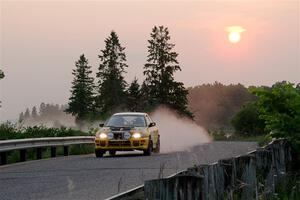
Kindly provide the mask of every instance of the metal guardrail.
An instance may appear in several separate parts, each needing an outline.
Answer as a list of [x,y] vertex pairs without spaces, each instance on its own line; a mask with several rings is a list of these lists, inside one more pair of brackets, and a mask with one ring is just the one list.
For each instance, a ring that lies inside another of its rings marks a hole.
[[66,146],[76,144],[90,144],[94,143],[94,137],[92,136],[77,136],[73,137],[56,137],[38,138],[24,139],[6,140],[0,141],[0,152],[5,152],[15,150],[33,148],[43,147],[60,146]]
[[69,153],[68,150],[68,146],[70,145],[83,144],[93,144],[94,142],[94,136],[76,136],[72,137],[54,137],[38,138],[22,139],[8,140],[4,140],[0,141],[0,165],[8,164],[7,163],[7,152],[16,150],[20,150],[20,161],[26,161],[26,149],[36,148],[37,158],[37,159],[41,159],[42,157],[42,148],[49,147],[51,147],[51,157],[56,157],[56,147],[59,146],[63,146],[64,148],[64,154],[66,157]]

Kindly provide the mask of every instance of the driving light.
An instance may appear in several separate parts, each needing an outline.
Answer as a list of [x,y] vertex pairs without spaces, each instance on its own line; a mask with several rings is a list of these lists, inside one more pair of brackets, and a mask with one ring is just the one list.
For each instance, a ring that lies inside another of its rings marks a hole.
[[114,135],[113,133],[108,133],[107,135],[108,139],[113,139]]
[[134,136],[132,137],[136,139],[141,138],[141,134],[139,133],[135,133],[131,136]]
[[132,135],[128,132],[125,132],[124,135],[124,139],[128,140],[131,136]]
[[107,134],[103,133],[99,133],[101,134],[99,135],[100,139],[106,139],[107,138]]

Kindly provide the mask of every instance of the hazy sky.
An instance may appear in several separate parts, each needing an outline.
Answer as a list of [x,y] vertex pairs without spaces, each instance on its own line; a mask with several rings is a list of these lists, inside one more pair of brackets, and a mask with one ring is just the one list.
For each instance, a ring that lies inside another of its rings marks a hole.
[[[129,68],[125,78],[129,83],[135,75],[142,81],[142,67],[145,62],[147,53],[147,40],[154,25],[164,25],[169,27],[172,42],[176,44],[175,49],[178,53],[182,71],[176,74],[177,80],[184,82],[185,86],[190,86],[217,81],[227,84],[234,83],[241,83],[245,85],[272,85],[275,81],[287,80],[293,82],[300,82],[299,17],[299,1],[277,0],[243,0],[227,1],[223,0],[189,1],[111,1],[12,1],[6,1],[0,0],[1,37],[0,44],[1,49],[0,66],[4,71],[6,75],[5,79],[0,81],[0,98],[2,105],[0,112],[0,120],[15,119],[21,111],[43,102],[65,104],[70,96],[70,89],[72,78],[71,72],[80,54],[84,53],[89,60],[95,74],[99,63],[98,56],[99,52],[104,46],[104,40],[113,29],[118,33],[122,45],[126,47],[126,51]],[[242,33],[242,40],[236,44],[228,43],[226,27],[234,25],[242,26],[246,31]]]

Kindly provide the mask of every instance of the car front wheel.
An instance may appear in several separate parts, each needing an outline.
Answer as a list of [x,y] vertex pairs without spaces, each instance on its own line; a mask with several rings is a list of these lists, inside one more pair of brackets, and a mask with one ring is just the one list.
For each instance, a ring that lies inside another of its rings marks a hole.
[[103,157],[103,154],[106,153],[102,150],[95,150],[95,154],[97,158]]
[[159,153],[160,151],[160,139],[159,137],[157,141],[156,148],[154,149],[154,153]]
[[151,140],[149,140],[148,147],[147,149],[143,151],[145,156],[150,156],[152,152],[153,146],[153,144]]
[[110,156],[115,156],[116,155],[116,151],[114,150],[110,150],[112,151],[109,151]]

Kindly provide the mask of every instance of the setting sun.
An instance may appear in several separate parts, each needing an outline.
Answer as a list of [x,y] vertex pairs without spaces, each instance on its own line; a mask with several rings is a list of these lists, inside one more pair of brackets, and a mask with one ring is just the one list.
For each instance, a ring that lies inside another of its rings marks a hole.
[[238,26],[229,26],[231,27],[227,27],[226,30],[226,31],[230,33],[228,33],[228,38],[231,43],[238,43],[241,39],[241,33],[245,31],[246,30],[242,27]]
[[230,34],[229,32],[228,38],[230,42],[235,43],[239,42],[241,37],[240,38],[240,33],[236,32],[231,32]]

